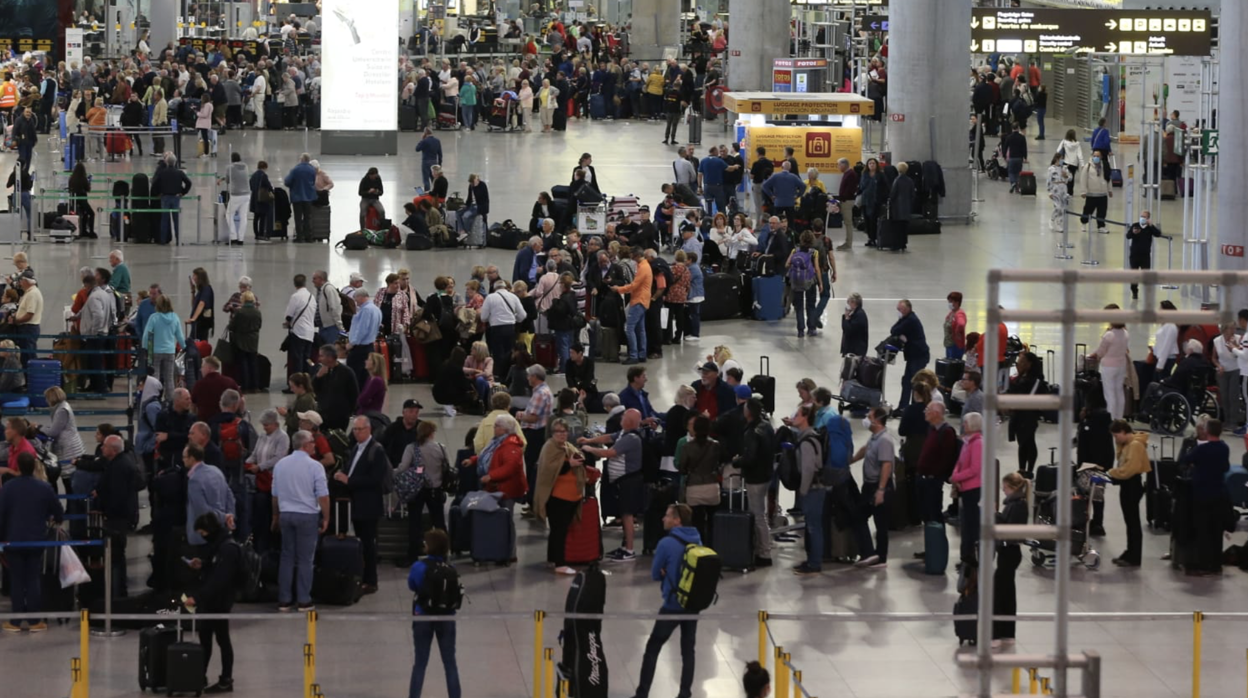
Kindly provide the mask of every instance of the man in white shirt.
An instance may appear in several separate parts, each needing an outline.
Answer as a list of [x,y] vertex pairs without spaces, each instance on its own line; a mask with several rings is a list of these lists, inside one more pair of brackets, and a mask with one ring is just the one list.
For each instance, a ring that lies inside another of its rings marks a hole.
[[[319,535],[327,530],[329,519],[329,505],[328,486],[324,467],[314,459],[315,439],[311,432],[300,430],[292,438],[293,453],[278,461],[273,469],[272,496],[272,526],[281,532],[282,550],[279,572],[279,611],[291,611],[294,607],[293,601],[297,600],[300,613],[313,609],[311,594],[313,560]],[[292,594],[292,581],[296,582],[295,594]]]
[[284,326],[288,331],[286,344],[288,356],[287,376],[300,372],[308,372],[313,354],[314,342],[316,337],[315,318],[318,312],[316,300],[306,286],[306,276],[298,273],[293,281],[296,290],[291,296],[286,309]]
[[319,345],[332,344],[337,341],[343,331],[342,314],[342,300],[338,291],[327,279],[327,271],[319,270],[313,274],[313,281],[316,292],[315,298],[318,310],[315,323],[317,327],[319,338]]
[[493,291],[486,298],[481,308],[480,319],[487,324],[486,340],[494,360],[495,377],[499,380],[505,379],[508,374],[510,366],[510,355],[516,339],[515,324],[525,320],[527,315],[519,298],[510,291],[508,283],[504,280],[500,279],[494,282]]
[[267,91],[267,81],[264,66],[264,61],[260,61],[255,72],[255,78],[251,87],[251,96],[250,103],[251,109],[256,115],[256,129],[265,129],[265,120],[264,107]]

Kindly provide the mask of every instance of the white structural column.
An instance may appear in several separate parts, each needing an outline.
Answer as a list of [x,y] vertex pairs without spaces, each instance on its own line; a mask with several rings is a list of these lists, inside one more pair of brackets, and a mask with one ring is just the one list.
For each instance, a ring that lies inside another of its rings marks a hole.
[[[968,83],[971,9],[971,0],[892,0],[889,13],[890,23],[887,100],[889,114],[904,115],[904,121],[888,121],[887,142],[894,162],[936,160],[943,168],[947,195],[940,203],[939,216],[966,216],[971,210],[971,176],[967,165],[970,98]],[[934,144],[930,122],[932,116],[935,120]]]
[[162,2],[158,0],[151,4],[148,15],[150,30],[149,46],[157,54],[171,42],[176,42],[178,38],[177,29],[177,23],[178,19],[176,3],[172,2]]
[[639,60],[646,61],[652,64],[662,58],[664,47],[678,47],[680,39],[680,2],[673,0],[633,0],[633,7],[630,38],[630,55]]
[[[1223,79],[1218,83],[1217,125],[1220,139],[1219,150],[1228,154],[1217,159],[1218,172],[1216,206],[1217,233],[1210,252],[1217,257],[1216,267],[1221,270],[1236,271],[1248,270],[1248,257],[1232,257],[1221,254],[1221,245],[1248,246],[1248,232],[1243,223],[1248,215],[1248,198],[1244,194],[1248,179],[1248,167],[1243,156],[1248,149],[1248,113],[1248,95],[1242,79]],[[1219,24],[1220,63],[1230,66],[1238,65],[1248,48],[1248,9],[1243,2],[1226,2],[1221,5]],[[1235,309],[1248,307],[1248,287],[1233,286],[1231,300]]]
[[[790,38],[789,22],[791,10],[788,0],[729,0],[729,43],[730,55],[727,61],[727,80],[729,91],[771,91],[772,62],[775,58],[789,58]],[[735,55],[734,51],[740,51],[740,55]]]

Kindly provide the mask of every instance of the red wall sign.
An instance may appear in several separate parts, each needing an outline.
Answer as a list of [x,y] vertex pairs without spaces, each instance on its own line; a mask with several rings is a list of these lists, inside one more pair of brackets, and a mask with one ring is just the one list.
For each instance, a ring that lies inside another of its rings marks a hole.
[[901,113],[891,113],[890,116],[890,120],[894,122],[905,122],[905,115]]
[[1244,258],[1245,247],[1241,245],[1237,245],[1223,244],[1221,247],[1221,254],[1224,256]]

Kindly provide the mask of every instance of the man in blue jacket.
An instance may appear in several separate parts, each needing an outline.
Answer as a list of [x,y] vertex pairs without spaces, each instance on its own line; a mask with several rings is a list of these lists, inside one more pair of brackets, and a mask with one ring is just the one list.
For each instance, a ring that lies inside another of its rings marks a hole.
[[901,395],[895,412],[899,412],[909,404],[911,393],[911,381],[915,374],[927,366],[930,360],[930,353],[922,323],[913,311],[911,301],[902,298],[897,305],[899,319],[890,330],[890,335],[902,341],[905,369],[901,379]]
[[285,177],[284,182],[288,190],[294,216],[296,232],[295,242],[311,242],[311,235],[308,229],[308,221],[312,204],[317,198],[315,188],[315,182],[317,170],[310,164],[311,156],[307,153],[303,153],[300,157],[300,163],[293,168]]
[[[461,698],[461,688],[456,659],[456,623],[448,619],[444,621],[412,621],[412,628],[415,656],[409,684],[409,697],[420,697],[433,641],[436,637],[446,676],[448,698]],[[408,589],[416,594],[412,612],[414,616],[430,615],[432,610],[426,607],[427,594],[430,590],[425,589],[425,578],[430,569],[440,565],[448,565],[449,541],[446,533],[439,529],[432,529],[424,535],[426,557],[414,563],[409,570]],[[456,613],[452,611],[448,615],[452,616]]]
[[443,160],[443,153],[440,140],[434,136],[432,130],[426,126],[421,139],[414,150],[421,155],[421,170],[423,187],[426,193],[431,192],[433,179],[431,168],[435,165],[441,165]]
[[762,192],[773,201],[772,214],[792,222],[798,201],[805,191],[806,187],[801,177],[790,171],[790,163],[786,161],[781,164],[781,169],[770,176],[762,185]]
[[[17,455],[18,476],[6,483],[0,491],[0,541],[7,543],[43,541],[48,540],[48,520],[54,520],[58,525],[63,521],[64,511],[50,485],[34,478],[35,458],[29,452]],[[9,569],[11,588],[12,613],[39,612],[41,605],[41,592],[40,579],[43,548],[5,550],[5,554]],[[47,630],[46,622],[39,621],[27,626],[32,633]],[[21,627],[7,620],[2,626],[5,632],[20,632]]]
[[[664,601],[659,614],[684,614],[688,612],[680,605],[676,595],[686,546],[690,544],[701,545],[700,535],[694,527],[692,509],[687,505],[677,503],[668,507],[662,521],[668,535],[661,540],[656,549],[652,566],[652,579],[660,582]],[[675,621],[657,620],[646,645],[639,682],[634,698],[647,698],[654,678],[659,652],[677,628],[681,630],[681,651],[682,665],[680,685],[676,698],[690,698],[695,669],[695,653],[697,621],[689,620]]]
[[532,236],[528,245],[518,250],[513,266],[512,283],[523,280],[530,289],[534,288],[541,263],[543,241],[540,236]]

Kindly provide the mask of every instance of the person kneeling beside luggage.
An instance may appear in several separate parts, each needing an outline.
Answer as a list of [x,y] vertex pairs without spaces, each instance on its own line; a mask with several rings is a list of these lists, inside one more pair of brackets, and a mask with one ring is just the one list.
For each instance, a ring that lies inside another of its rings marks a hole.
[[[206,542],[204,549],[206,561],[197,557],[188,563],[192,568],[203,571],[203,582],[194,597],[188,595],[184,601],[188,609],[203,613],[229,613],[234,603],[241,560],[241,548],[232,538],[229,531],[219,522],[215,513],[201,514],[195,521],[195,529]],[[218,682],[206,688],[205,693],[213,694],[233,691],[232,673],[234,657],[228,620],[207,620],[198,622],[198,634],[205,658],[205,674],[212,655],[212,643],[214,635],[221,652],[221,674]]]

